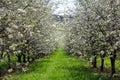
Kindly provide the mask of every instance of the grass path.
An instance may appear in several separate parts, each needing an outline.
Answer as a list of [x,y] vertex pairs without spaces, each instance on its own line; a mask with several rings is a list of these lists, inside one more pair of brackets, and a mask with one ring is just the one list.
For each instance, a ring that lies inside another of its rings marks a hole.
[[61,49],[56,50],[53,54],[42,59],[40,59],[36,61],[31,65],[29,70],[27,72],[19,73],[15,73],[11,76],[13,76],[11,80],[108,80],[110,79],[105,79],[104,77],[104,79],[99,75],[98,74],[98,73],[92,71],[87,68],[85,68],[85,67],[87,63],[83,61],[77,59],[73,57],[69,56],[66,54],[65,54],[66,52]]

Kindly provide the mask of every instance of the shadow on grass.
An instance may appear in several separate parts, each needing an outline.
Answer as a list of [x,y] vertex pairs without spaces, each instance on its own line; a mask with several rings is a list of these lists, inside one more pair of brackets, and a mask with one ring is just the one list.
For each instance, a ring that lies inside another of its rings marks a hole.
[[95,71],[90,68],[87,68],[83,66],[73,66],[71,67],[66,67],[63,69],[68,69],[71,76],[73,80],[114,80],[112,79],[107,77],[103,77],[102,75],[99,75],[103,73],[99,73]]

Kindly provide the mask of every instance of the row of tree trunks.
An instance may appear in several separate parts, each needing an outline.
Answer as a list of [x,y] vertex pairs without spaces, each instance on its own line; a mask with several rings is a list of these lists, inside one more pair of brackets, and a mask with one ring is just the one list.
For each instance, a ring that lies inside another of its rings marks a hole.
[[35,57],[30,57],[28,52],[28,54],[26,57],[26,54],[21,54],[23,53],[19,54],[18,53],[17,58],[19,63],[24,62],[22,63],[31,62],[35,60]]
[[[115,52],[111,55],[110,59],[111,65],[111,75],[112,77],[115,72],[116,72],[115,67],[116,54],[116,51],[113,51]],[[101,56],[101,62],[100,71],[104,71],[104,62],[105,54]],[[94,52],[93,64],[92,62],[93,68],[95,68],[97,67],[97,57],[95,53]]]

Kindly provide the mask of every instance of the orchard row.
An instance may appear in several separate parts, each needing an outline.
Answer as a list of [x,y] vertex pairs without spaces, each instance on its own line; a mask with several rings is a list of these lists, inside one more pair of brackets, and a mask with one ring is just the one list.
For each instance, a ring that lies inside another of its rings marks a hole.
[[97,58],[100,57],[101,59],[101,63],[100,70],[103,71],[104,69],[104,59],[107,57],[109,57],[111,66],[111,75],[113,75],[116,71],[115,66],[116,68],[115,60],[116,62],[116,59],[120,58],[120,1],[118,0],[78,0],[78,5],[76,10],[76,14],[74,18],[71,22],[71,23],[66,24],[67,26],[71,28],[68,33],[69,37],[67,40],[67,45],[66,49],[73,54],[77,55],[78,56],[82,56],[87,57],[89,61],[91,61],[92,64],[95,69],[97,66]]
[[33,61],[38,58],[42,56],[44,56],[50,53],[56,49],[56,43],[54,37],[52,37],[52,32],[54,28],[52,26],[53,22],[50,9],[51,7],[51,5],[49,5],[49,0],[0,0],[0,63],[2,63],[4,59],[7,59],[8,61],[8,68],[12,68],[11,60],[12,56],[16,56],[17,57],[17,61],[16,62],[20,63],[24,63]]

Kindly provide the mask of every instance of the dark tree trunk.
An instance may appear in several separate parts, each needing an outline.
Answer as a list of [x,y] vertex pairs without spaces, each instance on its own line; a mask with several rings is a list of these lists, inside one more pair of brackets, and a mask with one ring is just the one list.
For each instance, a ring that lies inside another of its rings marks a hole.
[[111,76],[116,72],[115,67],[116,54],[116,49],[110,58],[111,64]]
[[112,75],[116,72],[115,69],[115,58],[111,57],[110,59],[111,63],[111,75]]
[[104,53],[100,55],[101,57],[101,62],[100,71],[103,71],[104,69],[104,59],[106,55],[106,50],[104,46]]
[[1,58],[3,58],[3,51],[1,51],[0,59]]
[[[27,61],[30,62],[30,53],[28,49],[26,53],[27,53]],[[29,49],[29,48],[28,48]]]
[[94,56],[93,61],[93,68],[96,68],[97,66],[97,58],[98,57]]
[[4,50],[4,46],[2,46],[1,55],[0,57],[3,58]]
[[104,58],[101,58],[101,66],[100,71],[103,71],[104,67]]
[[29,54],[27,58],[28,62],[30,62],[30,58]]
[[2,72],[0,70],[0,80],[2,80],[2,77],[1,79],[2,75]]
[[10,70],[11,66],[11,61],[10,54],[7,52],[8,63],[8,67]]
[[26,56],[27,55],[23,54],[23,62],[26,63]]
[[95,52],[94,51],[94,55],[92,56],[94,56],[92,61],[93,67],[94,68],[98,67],[97,66],[97,56]]
[[22,55],[20,54],[16,57],[18,57],[18,62],[21,63],[21,59]]
[[32,57],[32,61],[36,60],[34,59],[36,58]]

